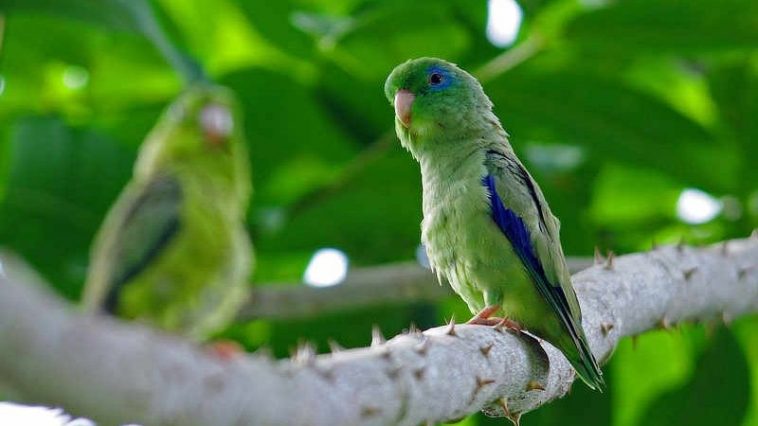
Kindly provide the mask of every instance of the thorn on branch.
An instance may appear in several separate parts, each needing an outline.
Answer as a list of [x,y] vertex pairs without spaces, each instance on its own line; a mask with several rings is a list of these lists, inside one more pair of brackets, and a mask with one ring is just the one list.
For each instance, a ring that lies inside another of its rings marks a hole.
[[422,366],[422,368],[416,369],[413,371],[413,375],[415,379],[419,381],[423,380],[425,372],[425,370]]
[[751,237],[755,239],[758,239],[758,227],[751,232]]
[[329,368],[318,368],[318,367],[314,365],[314,368],[318,375],[320,376],[327,381],[333,383],[335,378],[333,370]]
[[477,375],[475,378],[476,382],[475,387],[470,397],[468,405],[470,405],[474,403],[479,392],[486,386],[490,384],[495,383],[495,379],[483,379]]
[[371,347],[375,347],[383,344],[387,341],[386,340],[383,334],[380,329],[376,324],[372,328],[372,334]]
[[316,354],[314,346],[309,342],[301,342],[297,347],[293,356],[292,357],[294,362],[301,365],[306,366],[312,366],[315,362],[315,354]]
[[361,414],[360,412],[361,417],[365,419],[366,418],[373,417],[379,414],[381,410],[377,407],[373,406],[366,406],[361,408]]
[[336,340],[329,338],[328,341],[328,345],[332,354],[344,351],[344,347],[341,346]]
[[396,380],[397,379],[402,368],[398,366],[399,367],[393,367],[386,371],[387,376],[392,380]]
[[669,319],[665,316],[663,316],[658,322],[659,329],[660,328],[667,330],[671,329],[671,324]]
[[733,318],[732,317],[728,312],[724,311],[722,311],[721,316],[721,320],[725,326],[729,326],[730,325]]
[[457,337],[458,335],[455,329],[456,324],[455,323],[454,317],[451,317],[451,318],[448,324],[448,327],[445,333],[446,335],[453,336]]
[[485,358],[489,358],[489,354],[494,345],[493,343],[489,343],[489,344],[478,348],[481,353]]
[[609,251],[608,254],[605,264],[604,269],[609,270],[613,270],[614,268],[614,259],[615,255],[613,251]]
[[599,248],[596,246],[595,245],[594,252],[594,263],[595,265],[599,265],[603,263],[604,260],[603,257],[600,252]]
[[431,341],[428,336],[423,336],[421,342],[417,344],[414,348],[414,351],[420,356],[424,357],[427,353],[431,343]]
[[683,278],[687,281],[689,281],[694,273],[697,271],[697,267],[693,266],[694,267],[688,268],[682,271],[683,275]]
[[521,413],[512,413],[508,408],[507,399],[503,397],[498,400],[499,405],[503,411],[506,418],[507,418],[516,426],[520,426],[520,421]]
[[535,390],[544,391],[545,389],[543,385],[537,381],[531,379],[528,383],[526,388],[527,392]]
[[614,324],[610,323],[602,323],[600,326],[601,331],[604,336],[607,336],[614,327]]
[[388,347],[385,346],[380,349],[380,357],[386,361],[389,361],[391,357],[391,353]]
[[478,376],[476,376],[476,386],[475,393],[479,392],[480,389],[488,385],[496,382],[496,380],[492,379],[485,379]]
[[721,255],[724,256],[728,256],[729,254],[729,248],[728,241],[724,241],[721,245]]
[[684,252],[685,246],[685,242],[684,237],[681,237],[676,245],[676,251],[681,254]]
[[408,335],[416,335],[421,334],[421,330],[419,329],[415,323],[411,323],[408,330]]
[[261,346],[252,354],[255,358],[256,357],[266,360],[272,360],[274,359],[272,351],[270,347],[268,346]]
[[659,247],[655,239],[656,238],[652,238],[651,245],[651,251],[654,251],[658,249]]

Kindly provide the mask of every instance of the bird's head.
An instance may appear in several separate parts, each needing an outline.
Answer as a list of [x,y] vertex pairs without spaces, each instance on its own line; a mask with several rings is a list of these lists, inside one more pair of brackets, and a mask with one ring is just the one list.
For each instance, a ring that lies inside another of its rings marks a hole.
[[151,174],[167,168],[187,170],[194,175],[216,176],[223,177],[234,186],[238,187],[241,199],[246,199],[249,191],[245,189],[249,184],[249,168],[246,144],[242,128],[242,120],[237,103],[232,93],[224,87],[201,84],[188,87],[167,109],[142,146],[136,173]]
[[465,134],[469,126],[477,122],[476,118],[491,110],[491,103],[484,93],[480,84],[474,77],[454,64],[437,58],[421,58],[410,60],[397,66],[392,72],[386,81],[384,89],[386,98],[394,106],[397,132],[404,145],[413,152],[414,145],[437,139],[442,135],[449,137],[457,137]]
[[199,85],[188,89],[174,102],[169,106],[164,119],[165,124],[164,128],[168,133],[184,137],[174,143],[188,145],[185,149],[203,150],[210,152],[216,150],[227,151],[231,149],[230,145],[234,143],[235,135],[241,123],[235,113],[237,108],[232,94],[226,88],[203,85]]

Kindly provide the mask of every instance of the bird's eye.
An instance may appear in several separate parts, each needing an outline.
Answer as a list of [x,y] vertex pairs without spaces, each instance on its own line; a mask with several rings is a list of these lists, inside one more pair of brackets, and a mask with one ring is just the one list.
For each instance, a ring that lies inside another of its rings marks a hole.
[[443,79],[443,78],[442,74],[435,72],[430,75],[429,80],[430,85],[435,86],[436,86],[442,83]]

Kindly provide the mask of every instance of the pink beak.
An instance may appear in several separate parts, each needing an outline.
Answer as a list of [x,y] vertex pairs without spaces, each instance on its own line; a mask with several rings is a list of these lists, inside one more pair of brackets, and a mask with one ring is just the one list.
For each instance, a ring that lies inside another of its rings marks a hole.
[[416,95],[405,89],[401,89],[396,94],[394,100],[394,106],[396,115],[404,127],[408,128],[411,123],[411,109]]

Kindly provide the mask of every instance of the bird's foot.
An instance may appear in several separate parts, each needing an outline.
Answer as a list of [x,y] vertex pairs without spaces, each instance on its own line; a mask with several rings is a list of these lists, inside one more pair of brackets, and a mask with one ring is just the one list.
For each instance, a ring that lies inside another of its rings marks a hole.
[[488,318],[473,318],[467,322],[467,324],[474,325],[492,326],[496,326],[500,324],[503,319],[498,317],[492,317]]
[[491,315],[495,313],[501,307],[497,305],[492,305],[484,308],[467,322],[467,324],[476,325],[487,325],[492,326],[498,324],[501,320],[498,318],[491,318]]
[[520,333],[524,328],[517,322],[507,318],[496,317],[482,318],[477,318],[475,317],[468,321],[467,324],[489,326],[501,329],[503,328],[512,330]]
[[223,361],[229,361],[241,357],[245,352],[244,348],[237,342],[230,340],[218,340],[220,341],[213,342],[205,346],[206,350],[213,356]]
[[504,317],[498,320],[500,321],[494,327],[501,328],[506,328],[514,331],[518,333],[523,332],[523,327],[517,322],[513,320]]

